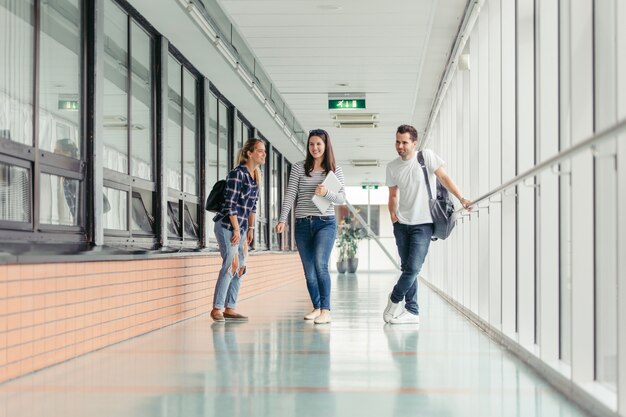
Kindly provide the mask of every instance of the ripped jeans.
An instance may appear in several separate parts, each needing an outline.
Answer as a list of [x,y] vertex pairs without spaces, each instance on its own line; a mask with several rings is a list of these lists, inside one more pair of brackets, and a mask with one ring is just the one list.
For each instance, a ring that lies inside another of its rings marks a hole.
[[235,309],[241,280],[245,274],[246,270],[247,246],[245,231],[242,231],[241,237],[239,245],[233,246],[230,240],[234,232],[222,226],[222,222],[218,221],[214,226],[215,235],[218,242],[220,252],[222,259],[222,264],[214,290],[213,308],[216,309],[228,308]]

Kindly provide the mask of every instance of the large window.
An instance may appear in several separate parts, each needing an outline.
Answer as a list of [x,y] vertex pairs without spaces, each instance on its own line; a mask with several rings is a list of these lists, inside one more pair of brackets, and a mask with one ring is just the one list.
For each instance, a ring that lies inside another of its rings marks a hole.
[[168,60],[168,107],[167,136],[165,145],[166,161],[166,181],[168,189],[167,207],[168,217],[168,236],[171,241],[191,242],[192,245],[197,245],[200,237],[199,218],[200,203],[199,190],[199,160],[200,150],[198,137],[199,127],[198,107],[199,85],[198,76],[195,74],[170,53]]
[[139,238],[149,246],[156,243],[155,216],[156,193],[155,170],[155,141],[153,83],[154,42],[152,36],[112,0],[105,0],[104,32],[105,36],[104,77],[103,158],[104,179],[103,200],[103,225],[109,240]]
[[[33,233],[53,230],[59,232],[54,239],[73,240],[84,240],[84,165],[83,132],[81,123],[83,107],[82,72],[84,55],[81,40],[83,34],[82,15],[82,2],[78,0],[49,1],[11,0],[0,3],[0,35],[3,40],[0,44],[0,224],[2,228],[22,230]],[[39,32],[39,46],[35,48],[35,31]],[[36,74],[38,83],[32,82]]]
[[[229,128],[232,113],[231,108],[221,97],[217,91],[213,91],[209,98],[209,132],[208,148],[206,153],[207,157],[207,180],[210,188],[219,179],[224,179],[226,176],[230,167],[228,163],[228,154],[230,130]],[[211,214],[209,217],[208,237],[207,242],[214,246],[218,244],[214,234],[212,216]]]

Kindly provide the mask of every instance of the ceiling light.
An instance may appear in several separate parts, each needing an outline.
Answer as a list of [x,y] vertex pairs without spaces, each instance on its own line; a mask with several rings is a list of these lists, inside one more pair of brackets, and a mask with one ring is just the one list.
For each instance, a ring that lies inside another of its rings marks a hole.
[[332,114],[331,117],[333,120],[340,121],[372,121],[378,119],[378,114],[368,113],[339,113],[337,114]]
[[350,162],[353,167],[376,167],[380,166],[380,162],[377,160],[351,160]]
[[336,11],[341,10],[342,8],[341,6],[329,4],[324,4],[326,5],[319,5],[316,7],[323,10]]
[[378,123],[373,121],[368,122],[350,121],[345,121],[341,122],[336,122],[335,125],[336,128],[376,128],[378,127]]

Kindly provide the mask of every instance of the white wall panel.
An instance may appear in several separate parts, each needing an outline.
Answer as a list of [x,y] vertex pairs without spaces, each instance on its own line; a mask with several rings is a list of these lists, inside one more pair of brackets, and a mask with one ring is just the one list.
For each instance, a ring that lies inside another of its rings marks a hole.
[[[489,190],[494,189],[501,184],[502,177],[501,172],[501,143],[502,139],[501,130],[501,49],[500,0],[491,0],[489,6],[489,111]],[[501,196],[495,196],[489,206],[489,321],[496,329],[501,329],[502,316],[501,311],[502,306],[501,289],[502,272],[501,265]]]
[[[470,157],[469,168],[469,188],[465,188],[463,192],[468,192],[472,195],[479,195],[478,175],[480,164],[479,130],[480,104],[480,77],[481,73],[480,50],[481,49],[479,32],[480,20],[480,15],[476,24],[470,38],[470,53],[472,64],[472,68],[469,72],[470,76],[470,110],[469,117],[470,129],[469,152]],[[479,272],[478,265],[479,259],[478,222],[471,221],[470,224],[470,296],[470,308],[474,311],[478,311],[479,285]],[[477,213],[470,213],[470,219],[477,219]]]
[[[517,0],[517,7],[517,156],[517,174],[527,171],[534,166],[535,141],[534,100],[535,81],[534,72],[534,0]],[[534,343],[535,297],[535,242],[534,229],[535,213],[534,196],[535,192],[534,185],[535,179],[531,178],[518,187],[517,225],[518,311],[518,330],[520,343],[528,347]]]
[[[559,258],[559,201],[558,178],[554,171],[548,170],[542,173],[539,179],[538,216],[537,220],[538,240],[537,256],[539,313],[538,322],[538,343],[541,348],[541,356],[543,360],[553,363],[559,359],[559,302]],[[538,128],[538,151],[539,163],[557,154],[559,150],[559,132],[558,117],[559,113],[558,64],[558,0],[545,0],[537,4],[538,42],[537,46],[538,106],[536,111]]]
[[[502,69],[501,75],[502,97],[502,180],[506,181],[516,176],[516,111],[515,107],[516,99],[515,92],[516,78],[515,30],[516,24],[515,17],[516,11],[514,2],[503,1],[501,5],[502,53],[501,57]],[[502,329],[504,333],[513,337],[517,330],[516,319],[516,282],[517,278],[516,257],[516,197],[512,191],[503,195],[502,205]]]
[[[483,7],[477,21],[479,50],[478,51],[478,107],[479,111],[478,120],[478,165],[477,169],[478,185],[476,196],[485,195],[489,190],[489,68],[489,7],[487,2]],[[481,318],[488,320],[489,316],[489,229],[488,211],[486,208],[478,212],[478,241],[477,248],[478,300],[478,307],[477,311]]]
[[[571,281],[571,232],[572,228],[571,215],[572,201],[571,192],[571,160],[561,162],[558,168],[560,173],[559,178],[559,307],[560,322],[559,335],[559,359],[566,364],[571,365],[572,300]],[[559,139],[559,150],[565,150],[571,146],[571,127],[571,76],[570,17],[570,2],[559,2],[559,35],[560,39],[559,52],[559,126],[560,130]]]
[[[626,415],[626,295],[625,279],[626,275],[626,218],[623,214],[618,217],[617,233],[618,239],[617,245],[618,249],[618,276],[619,282],[617,295],[618,315],[618,381],[617,392],[618,410],[621,415]],[[616,21],[623,23],[617,25],[616,45],[617,57],[617,114],[620,121],[626,119],[626,25],[622,24],[626,21],[626,3],[622,1],[616,1]],[[618,206],[622,214],[626,204],[626,133],[622,133],[618,139]]]
[[[462,190],[470,190],[471,184],[471,160],[470,149],[471,135],[470,114],[471,92],[470,85],[471,81],[470,72],[466,71],[459,74],[462,79],[463,89],[463,101],[462,140],[463,144],[462,173]],[[471,269],[470,258],[470,251],[466,249],[470,247],[471,243],[470,236],[470,231],[469,216],[464,216],[462,220],[462,226],[463,230],[462,239],[463,261],[463,275],[462,288],[463,294],[461,302],[464,306],[469,307],[470,303],[471,278],[470,273]]]
[[[593,158],[590,151],[572,158],[572,192],[574,199],[572,210],[572,304],[576,307],[572,309],[572,341],[572,377],[576,383],[591,382],[594,378],[594,304],[593,295],[594,291],[593,198]],[[573,145],[593,134],[593,57],[592,47],[593,9],[591,0],[572,0],[571,7],[570,45],[571,49],[571,84],[570,88],[572,121],[571,128]]]
[[[594,209],[595,221],[595,313],[595,334],[596,380],[612,388],[616,387],[617,371],[617,306],[616,302],[617,280],[617,232],[616,228],[618,212],[617,201],[616,143],[612,140],[597,147],[597,153],[594,159],[595,186],[594,195],[595,205]],[[607,0],[594,3],[595,34],[594,39],[594,84],[595,90],[594,123],[596,131],[601,131],[617,123],[616,92],[616,29],[614,0]]]

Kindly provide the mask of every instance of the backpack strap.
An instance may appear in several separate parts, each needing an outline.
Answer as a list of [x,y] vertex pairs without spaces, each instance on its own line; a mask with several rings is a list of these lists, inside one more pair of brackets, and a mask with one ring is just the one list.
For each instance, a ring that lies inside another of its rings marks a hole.
[[417,155],[417,159],[422,169],[425,179],[429,197],[431,200],[433,199],[427,171],[422,151],[420,150]]

